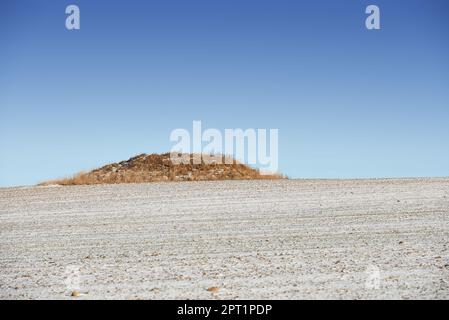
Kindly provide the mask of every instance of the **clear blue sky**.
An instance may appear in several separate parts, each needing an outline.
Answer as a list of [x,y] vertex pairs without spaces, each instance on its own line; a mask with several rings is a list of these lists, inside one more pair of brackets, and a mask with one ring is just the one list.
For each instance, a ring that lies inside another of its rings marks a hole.
[[[279,128],[279,153],[280,171],[295,178],[407,177],[418,176],[449,176],[449,0],[371,0],[286,1],[280,0],[177,0],[163,1],[107,0],[37,1],[0,1],[0,186],[26,185],[91,169],[112,161],[124,160],[136,154],[169,151],[173,143],[169,141],[169,133],[176,128],[191,128],[193,120],[201,120],[205,128]],[[65,7],[76,3],[81,9],[81,31],[65,30]],[[379,5],[381,12],[381,31],[365,30],[365,7],[370,4]]]

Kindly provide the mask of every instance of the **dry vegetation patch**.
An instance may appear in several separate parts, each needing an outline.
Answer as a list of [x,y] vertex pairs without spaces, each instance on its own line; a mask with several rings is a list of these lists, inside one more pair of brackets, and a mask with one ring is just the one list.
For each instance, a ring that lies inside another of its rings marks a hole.
[[53,184],[64,185],[81,185],[104,184],[131,183],[159,182],[164,181],[197,181],[220,180],[240,180],[263,179],[282,179],[287,177],[280,174],[262,174],[259,170],[244,164],[238,163],[235,159],[227,160],[223,155],[221,163],[206,163],[203,161],[199,164],[194,164],[193,160],[194,154],[186,155],[191,158],[189,163],[180,164],[176,164],[171,160],[169,152],[164,154],[141,154],[121,162],[109,164],[89,172],[81,172],[76,174],[72,177],[49,181],[39,184],[42,185],[49,185]]

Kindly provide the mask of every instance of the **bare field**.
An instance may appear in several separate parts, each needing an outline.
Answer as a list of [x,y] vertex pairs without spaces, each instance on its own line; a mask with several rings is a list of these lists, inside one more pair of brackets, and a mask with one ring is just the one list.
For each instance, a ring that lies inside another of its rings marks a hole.
[[[403,299],[449,299],[449,179],[396,179],[390,180],[303,180],[187,182],[58,187],[54,186],[0,189],[0,299],[225,299],[313,299],[317,298],[358,299],[398,298]],[[78,291],[77,297],[70,297],[73,291]]]

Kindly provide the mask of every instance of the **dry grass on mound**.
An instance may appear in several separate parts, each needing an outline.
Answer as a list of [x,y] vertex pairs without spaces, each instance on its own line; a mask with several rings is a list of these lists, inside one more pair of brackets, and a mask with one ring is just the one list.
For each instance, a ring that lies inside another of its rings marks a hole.
[[142,154],[121,162],[107,165],[89,172],[81,172],[76,174],[72,177],[49,181],[39,184],[42,185],[83,185],[106,184],[131,183],[161,182],[164,181],[191,181],[236,180],[273,179],[283,179],[287,177],[279,174],[263,174],[258,170],[229,158],[221,156],[222,161],[194,164],[193,158],[199,156],[194,154],[186,155],[188,163],[178,164],[173,163],[168,152],[165,154]]

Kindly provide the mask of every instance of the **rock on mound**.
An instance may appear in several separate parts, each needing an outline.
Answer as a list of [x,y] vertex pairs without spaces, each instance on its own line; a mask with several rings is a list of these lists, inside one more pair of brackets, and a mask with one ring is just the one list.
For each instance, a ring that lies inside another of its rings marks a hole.
[[224,157],[222,163],[209,163],[193,164],[193,154],[184,156],[190,157],[190,163],[182,164],[174,164],[170,158],[170,153],[164,154],[143,154],[133,157],[128,160],[107,165],[87,173],[82,172],[77,174],[71,178],[62,179],[43,183],[43,185],[55,184],[66,185],[103,184],[130,183],[158,182],[163,181],[195,181],[218,180],[236,180],[259,179],[279,179],[284,177],[280,175],[262,175],[258,170],[232,160],[232,164],[225,164]]

